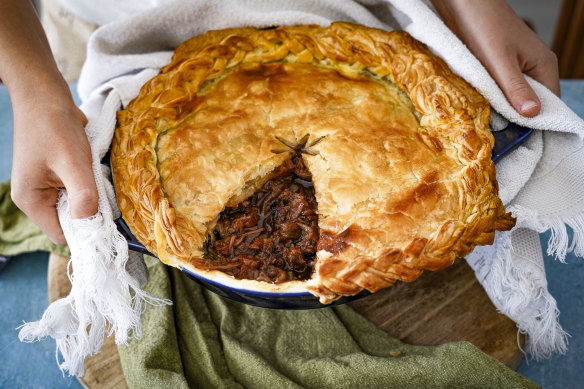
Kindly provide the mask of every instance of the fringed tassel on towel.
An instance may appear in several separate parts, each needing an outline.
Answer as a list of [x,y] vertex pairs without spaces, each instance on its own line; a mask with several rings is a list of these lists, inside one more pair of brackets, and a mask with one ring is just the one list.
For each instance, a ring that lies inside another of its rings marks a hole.
[[141,337],[141,316],[145,302],[155,305],[172,304],[171,301],[152,297],[141,289],[138,282],[125,269],[128,253],[128,244],[117,230],[112,218],[105,217],[100,213],[90,219],[74,220],[70,218],[67,198],[63,195],[59,198],[58,207],[61,223],[71,251],[71,258],[69,264],[73,271],[68,271],[72,286],[70,295],[51,304],[39,322],[25,323],[21,328],[19,336],[21,341],[32,342],[48,336],[54,337],[57,344],[57,361],[59,351],[64,360],[60,365],[61,371],[68,371],[70,375],[82,376],[84,372],[84,361],[87,356],[99,353],[107,330],[108,335],[115,334],[115,344],[127,344],[128,339]]
[[[173,304],[170,300],[154,298],[140,288],[140,283],[125,270],[128,259],[128,245],[114,223],[114,218],[119,216],[112,184],[108,179],[109,172],[100,162],[109,149],[116,122],[116,113],[121,105],[121,98],[109,85],[100,90],[96,90],[82,107],[96,116],[88,116],[89,122],[85,129],[91,146],[94,176],[99,198],[97,215],[87,219],[72,219],[69,210],[69,203],[65,191],[60,194],[57,207],[60,222],[71,252],[68,273],[72,287],[69,296],[52,303],[39,322],[24,323],[20,330],[19,337],[21,341],[31,342],[50,336],[57,341],[57,362],[59,351],[64,359],[59,368],[71,375],[84,376],[84,358],[100,352],[104,336],[114,334],[116,344],[126,344],[130,338],[141,338],[141,316],[146,302],[153,305]],[[148,70],[140,74],[137,83],[138,87],[152,76],[152,71]]]
[[[584,213],[579,213],[564,217],[542,217],[532,210],[529,210],[519,206],[514,206],[509,209],[518,219],[521,226],[528,226],[539,233],[550,231],[551,235],[548,243],[547,254],[554,257],[564,263],[567,253],[572,252],[579,257],[584,257]],[[573,236],[571,243],[569,239],[568,227],[572,230]]]
[[[477,247],[467,258],[467,262],[474,270],[482,285],[498,310],[516,322],[520,333],[527,334],[527,352],[537,360],[549,358],[555,353],[563,354],[567,351],[568,335],[562,328],[559,322],[559,312],[556,301],[548,291],[543,262],[537,260],[541,255],[528,255],[535,250],[541,251],[538,234],[549,230],[551,234],[547,253],[563,261],[567,252],[582,250],[584,225],[582,215],[573,216],[568,220],[558,222],[538,223],[539,230],[535,231],[522,227],[526,224],[533,228],[538,217],[515,207],[509,208],[518,218],[518,225],[513,231],[497,233],[494,245]],[[574,231],[574,238],[571,245],[566,225],[570,226]]]

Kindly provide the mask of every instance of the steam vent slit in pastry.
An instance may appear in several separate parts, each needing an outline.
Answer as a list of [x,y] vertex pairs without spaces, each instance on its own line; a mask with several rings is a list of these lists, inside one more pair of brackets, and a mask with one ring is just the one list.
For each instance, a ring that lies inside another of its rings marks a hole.
[[493,140],[488,127],[489,103],[463,80],[452,73],[444,62],[403,31],[388,32],[347,23],[334,23],[327,27],[298,26],[261,30],[246,28],[211,31],[186,41],[177,48],[170,64],[143,86],[138,96],[118,113],[118,124],[112,145],[112,166],[119,208],[135,236],[166,264],[233,280],[259,290],[280,291],[295,287],[310,291],[324,303],[367,289],[373,292],[397,281],[413,281],[425,270],[438,270],[469,253],[476,245],[492,244],[495,230],[508,230],[516,223],[500,202],[491,155]]

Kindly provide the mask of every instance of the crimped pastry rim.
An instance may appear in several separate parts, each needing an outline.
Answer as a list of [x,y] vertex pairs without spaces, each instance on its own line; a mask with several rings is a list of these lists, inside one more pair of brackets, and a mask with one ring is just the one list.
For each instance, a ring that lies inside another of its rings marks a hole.
[[[379,77],[388,77],[407,93],[420,93],[419,81],[410,77],[400,77],[400,66],[405,68],[416,65],[415,60],[420,62],[416,75],[427,73],[424,77],[437,79],[434,87],[447,96],[437,94],[433,97],[423,101],[427,112],[421,116],[440,122],[441,118],[456,115],[466,120],[465,126],[472,122],[473,128],[469,130],[477,136],[479,147],[462,144],[459,158],[465,158],[472,162],[479,160],[483,170],[488,171],[495,193],[493,203],[498,213],[491,226],[472,241],[466,242],[460,247],[456,247],[447,254],[447,259],[422,267],[436,269],[449,265],[455,257],[465,255],[476,245],[492,242],[495,229],[509,229],[511,224],[510,216],[505,214],[501,203],[496,194],[496,182],[494,178],[494,166],[490,158],[493,139],[488,129],[489,103],[465,82],[453,74],[442,61],[404,32],[387,32],[347,23],[333,23],[329,27],[307,26],[284,27],[273,30],[235,29],[213,31],[206,33],[212,43],[191,49],[186,42],[177,48],[172,63],[162,69],[160,74],[143,87],[139,96],[130,103],[125,111],[130,110],[141,101],[152,100],[151,92],[156,90],[156,80],[173,71],[188,61],[200,61],[203,66],[207,64],[211,75],[221,74],[214,70],[216,63],[205,63],[205,58],[180,57],[188,50],[199,53],[221,46],[222,42],[228,42],[226,51],[235,51],[231,60],[222,59],[224,67],[237,66],[230,63],[233,58],[243,57],[239,54],[246,42],[233,38],[259,36],[256,42],[269,46],[269,37],[285,38],[297,33],[305,40],[304,49],[296,48],[295,59],[307,60],[310,56],[313,62],[324,50],[316,41],[311,41],[307,36],[320,33],[326,38],[327,33],[331,36],[344,36],[344,42],[352,35],[352,55],[357,67],[363,68]],[[149,219],[155,232],[146,237],[130,225],[135,217],[129,217],[132,205],[119,199],[120,209],[137,237],[141,240],[150,251],[157,254],[162,261],[173,266],[184,267],[176,251],[159,252],[161,247],[169,247],[168,240],[164,241],[169,232],[177,234],[172,222],[159,215],[172,209],[172,205],[166,200],[163,195],[147,205],[152,208],[154,215],[142,217],[142,221]],[[384,44],[407,48],[396,54],[390,68],[387,64],[379,64],[375,67],[367,66],[362,63],[371,60],[372,55],[366,44],[375,39]],[[316,277],[305,284],[310,292],[320,297],[322,302],[329,302],[344,294],[354,294],[363,289],[363,285],[357,290],[351,285],[343,290],[344,285],[331,287],[324,282],[319,282]],[[267,63],[282,55],[278,50],[283,45],[274,45],[267,48],[264,53],[268,58],[263,58],[258,53],[256,60],[261,63]],[[375,280],[380,285],[368,285],[364,288],[373,291],[392,284],[395,279]],[[116,135],[120,128],[135,125],[125,123],[126,118],[123,114],[118,117],[120,123]],[[461,105],[465,108],[452,113],[447,111],[453,104]],[[121,158],[114,150],[111,162],[116,165]],[[415,272],[401,279],[411,280],[420,275]],[[351,53],[334,53],[335,61],[343,63],[338,57]],[[120,146],[118,136],[114,140],[114,149]],[[447,102],[439,99],[455,100],[449,108]],[[116,188],[122,192],[129,190],[122,185]],[[254,56],[253,47],[246,51]],[[287,43],[291,48],[298,42],[289,44],[291,40]],[[267,288],[274,288],[271,284],[265,283]],[[197,44],[196,37],[189,41]],[[332,59],[324,55],[325,62]],[[156,96],[160,100],[161,96],[164,90]],[[172,224],[162,228],[163,223]],[[156,236],[153,246],[152,234]],[[168,96],[171,105],[173,96]],[[374,277],[379,275],[374,271]],[[418,103],[418,108],[423,105]]]

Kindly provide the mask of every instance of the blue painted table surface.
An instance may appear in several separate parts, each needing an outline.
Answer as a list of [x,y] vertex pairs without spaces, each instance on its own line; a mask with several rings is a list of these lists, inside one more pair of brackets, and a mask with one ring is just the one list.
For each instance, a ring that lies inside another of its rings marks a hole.
[[[48,303],[47,278],[48,255],[44,252],[16,256],[0,274],[0,388],[81,388],[76,378],[62,376],[55,359],[55,341],[49,340],[28,344],[19,342],[17,328],[24,321],[39,320]],[[518,368],[519,372],[545,388],[578,388],[583,386],[584,370],[584,260],[569,254],[566,259],[567,264],[563,264],[550,257],[545,257],[545,263],[549,290],[556,299],[561,313],[560,321],[564,328],[571,336],[569,343],[569,351],[564,355],[558,355],[543,361],[523,360]],[[9,98],[4,86],[0,84],[0,169],[0,182],[9,179],[12,157],[12,112]],[[562,98],[580,117],[584,117],[584,80],[562,81]],[[546,233],[541,235],[541,242],[545,249],[549,237]]]

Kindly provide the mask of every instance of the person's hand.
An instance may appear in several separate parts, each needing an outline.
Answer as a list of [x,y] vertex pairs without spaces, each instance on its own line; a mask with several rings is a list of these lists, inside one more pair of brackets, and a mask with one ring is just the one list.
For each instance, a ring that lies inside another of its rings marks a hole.
[[6,86],[11,98],[14,115],[14,139],[11,196],[16,205],[36,223],[54,243],[66,243],[58,219],[56,205],[59,188],[65,187],[69,199],[72,218],[85,218],[96,214],[98,209],[98,195],[92,169],[92,159],[90,147],[84,129],[87,120],[84,115],[75,105],[68,86],[58,70],[45,35],[31,2],[24,0],[5,0],[0,2],[0,78]]
[[558,65],[556,56],[516,14],[504,0],[431,0],[436,9],[449,27],[467,46],[486,68],[498,84],[515,110],[524,116],[531,117],[539,113],[541,106],[540,100],[526,81],[522,73],[529,75],[559,96],[560,90]]
[[93,175],[91,151],[84,129],[87,121],[84,114],[78,109],[72,101],[59,102],[41,95],[35,101],[14,106],[14,132],[13,163],[11,182],[11,193],[14,203],[38,225],[54,243],[61,244],[66,243],[59,223],[55,206],[58,195],[58,188],[66,187],[72,218],[87,218],[97,213],[97,191]]

